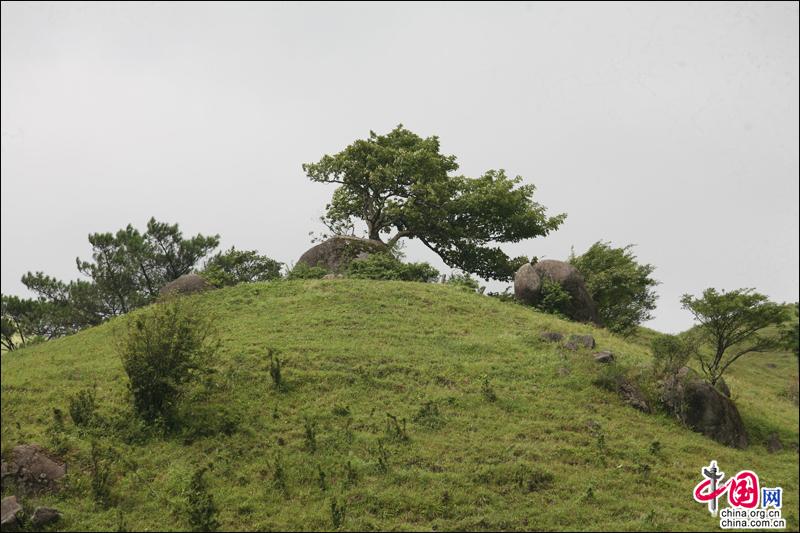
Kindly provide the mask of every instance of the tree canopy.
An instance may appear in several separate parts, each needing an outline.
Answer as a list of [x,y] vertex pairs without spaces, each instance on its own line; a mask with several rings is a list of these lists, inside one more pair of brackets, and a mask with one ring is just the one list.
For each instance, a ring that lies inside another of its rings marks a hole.
[[[87,236],[92,248],[91,261],[76,260],[78,271],[89,278],[65,282],[40,272],[28,272],[22,278],[22,282],[36,297],[28,299],[2,295],[2,344],[10,350],[36,340],[44,340],[71,333],[152,302],[166,283],[194,270],[198,262],[219,245],[219,236],[198,235],[185,239],[177,224],[162,223],[151,217],[143,234],[131,225],[114,233],[94,233]],[[244,256],[218,256],[215,264],[220,272],[228,268],[241,267],[248,261],[259,259],[263,268],[267,258],[258,258],[246,251]],[[272,262],[265,266],[279,269],[279,264]]]
[[771,302],[765,295],[757,293],[752,289],[739,289],[727,292],[709,288],[698,298],[687,294],[682,297],[681,301],[683,308],[689,310],[699,323],[698,331],[711,344],[713,354],[709,357],[699,352],[700,366],[713,386],[732,363],[747,353],[768,351],[784,347],[784,341],[774,332],[765,335],[764,330],[772,326],[782,326],[790,317],[787,307]]
[[546,235],[560,226],[566,215],[547,216],[545,208],[532,200],[536,186],[522,183],[522,177],[509,178],[503,170],[489,170],[477,179],[453,174],[458,168],[455,156],[441,154],[438,136],[423,138],[399,125],[385,136],[371,132],[368,139],[357,140],[337,154],[323,156],[318,162],[302,165],[311,181],[337,184],[322,220],[334,234],[353,233],[358,220],[365,224],[367,238],[384,241],[391,246],[403,238],[417,239],[442,258],[446,265],[490,279],[510,280],[521,260],[509,258],[497,245]]
[[572,255],[569,261],[583,275],[587,289],[597,307],[600,320],[609,330],[623,334],[629,334],[641,323],[652,318],[651,312],[656,308],[657,295],[653,289],[658,283],[651,275],[656,268],[652,265],[638,263],[630,245],[614,249],[608,242],[597,241],[585,253],[579,256]]

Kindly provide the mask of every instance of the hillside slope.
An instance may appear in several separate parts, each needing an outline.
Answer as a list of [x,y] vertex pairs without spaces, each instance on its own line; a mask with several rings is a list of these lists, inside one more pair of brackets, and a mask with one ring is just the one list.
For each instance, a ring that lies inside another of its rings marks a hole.
[[[60,530],[112,530],[123,524],[130,530],[186,530],[185,489],[196,467],[212,464],[206,475],[218,509],[221,530],[331,529],[331,500],[345,505],[343,529],[506,530],[510,529],[651,530],[717,530],[718,522],[690,496],[701,468],[714,458],[727,473],[753,468],[767,486],[783,486],[788,530],[798,529],[798,411],[784,395],[790,375],[797,374],[797,359],[785,352],[744,359],[728,380],[754,442],[744,451],[727,448],[685,429],[668,416],[642,414],[591,383],[598,370],[588,351],[568,352],[538,339],[541,331],[594,334],[599,348],[612,350],[620,363],[646,363],[647,349],[599,330],[538,313],[531,309],[441,285],[347,280],[254,283],[192,297],[195,304],[215,313],[223,340],[215,388],[191,399],[188,426],[181,435],[150,437],[137,429],[126,404],[126,379],[114,347],[114,334],[125,317],[66,338],[2,355],[2,451],[5,457],[15,444],[52,442],[53,407],[68,413],[68,397],[95,383],[100,410],[110,428],[99,443],[117,451],[112,468],[112,505],[105,509],[91,501],[89,438],[80,434],[66,415],[65,458],[69,465],[68,481],[62,493],[27,499],[29,505],[51,504],[65,512]],[[271,386],[267,348],[280,349],[287,390],[279,393]],[[387,430],[388,413],[406,422],[407,441]],[[763,442],[774,431],[788,447],[768,455]],[[275,488],[276,464],[283,468],[286,491]],[[307,428],[315,428],[316,452],[307,449]],[[487,387],[496,393],[496,401],[487,400]],[[656,440],[662,451],[650,453]]]

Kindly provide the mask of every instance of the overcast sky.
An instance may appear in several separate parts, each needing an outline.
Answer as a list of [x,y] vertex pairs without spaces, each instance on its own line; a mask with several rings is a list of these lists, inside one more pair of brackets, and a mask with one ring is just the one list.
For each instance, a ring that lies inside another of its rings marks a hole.
[[[293,263],[310,244],[309,232],[323,230],[318,220],[333,189],[308,181],[300,167],[375,131],[383,134],[399,123],[423,136],[439,135],[444,153],[455,154],[467,176],[498,167],[537,186],[536,199],[553,214],[567,212],[566,224],[549,236],[505,247],[510,254],[563,259],[601,239],[620,245],[634,243],[639,260],[655,264],[660,296],[655,319],[646,325],[666,332],[691,326],[691,317],[679,307],[680,294],[704,289],[754,287],[780,302],[798,300],[798,8],[796,3],[754,4],[464,4],[47,3],[2,2],[2,292],[26,294],[18,278],[28,270],[42,270],[63,279],[76,278],[75,256],[90,257],[89,232],[118,230],[131,222],[142,229],[149,217],[180,224],[185,233],[221,234],[223,246],[258,250],[278,260]],[[422,246],[409,242],[407,259],[429,261],[445,272],[450,270]]]

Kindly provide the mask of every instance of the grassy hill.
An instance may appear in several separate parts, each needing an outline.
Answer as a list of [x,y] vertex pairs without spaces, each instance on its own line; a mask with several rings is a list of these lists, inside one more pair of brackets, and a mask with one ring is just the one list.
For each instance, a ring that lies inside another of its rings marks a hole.
[[[746,356],[727,378],[753,441],[746,451],[727,448],[685,429],[666,415],[646,415],[627,406],[615,395],[591,384],[599,369],[588,351],[569,352],[539,339],[539,332],[590,333],[623,364],[646,364],[649,351],[634,338],[630,343],[599,329],[556,319],[531,309],[441,285],[394,282],[332,280],[248,284],[194,296],[192,302],[216,314],[223,341],[214,387],[188,399],[184,430],[178,435],[152,436],[136,425],[126,401],[126,380],[113,338],[127,316],[69,337],[2,355],[2,454],[21,443],[53,443],[53,407],[68,413],[68,397],[95,383],[100,410],[108,427],[99,442],[117,453],[111,466],[112,504],[105,509],[91,499],[90,437],[81,434],[67,417],[60,443],[69,466],[66,486],[61,493],[28,498],[28,505],[52,505],[65,512],[60,530],[112,530],[123,524],[130,530],[180,530],[189,527],[184,509],[191,474],[199,467],[212,464],[206,476],[220,515],[221,530],[331,529],[331,501],[345,508],[342,530],[506,530],[510,529],[651,530],[717,530],[718,522],[690,496],[702,466],[715,458],[726,473],[753,468],[767,486],[783,486],[788,530],[798,530],[798,410],[785,395],[791,376],[797,375],[797,360],[788,352]],[[287,389],[281,393],[272,387],[266,348],[280,349]],[[774,431],[788,447],[775,455],[767,453],[764,440]],[[283,471],[285,491],[276,486],[276,469]],[[308,433],[315,434],[316,451],[310,451]],[[398,431],[387,414],[398,418]]]

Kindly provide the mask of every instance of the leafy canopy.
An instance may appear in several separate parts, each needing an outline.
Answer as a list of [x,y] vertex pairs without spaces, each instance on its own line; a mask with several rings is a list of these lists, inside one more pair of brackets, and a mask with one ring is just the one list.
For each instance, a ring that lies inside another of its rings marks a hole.
[[503,170],[489,170],[476,179],[453,174],[458,168],[455,156],[441,154],[438,136],[423,138],[399,125],[385,136],[370,132],[369,139],[357,140],[337,154],[323,156],[318,162],[302,165],[311,181],[338,184],[321,220],[335,234],[353,233],[357,220],[365,224],[367,238],[386,241],[390,246],[403,238],[416,238],[441,257],[449,266],[487,278],[507,280],[513,276],[515,263],[495,244],[543,236],[558,228],[565,218],[564,214],[547,218],[544,207],[533,201],[535,185],[521,185],[522,177],[508,178]]
[[720,292],[710,287],[698,298],[685,294],[681,300],[683,307],[691,312],[699,323],[699,331],[712,346],[713,355],[709,356],[699,352],[700,366],[713,386],[731,364],[747,353],[768,351],[781,348],[783,343],[779,336],[764,334],[764,330],[771,326],[779,326],[789,319],[789,313],[786,307],[769,301],[765,295],[754,292],[754,289],[739,289],[728,292]]
[[268,257],[259,254],[254,250],[237,250],[233,247],[224,252],[219,252],[206,261],[201,275],[215,287],[231,286],[240,283],[245,283],[274,280],[281,277],[281,271],[283,264]]
[[652,265],[638,263],[630,245],[615,249],[607,242],[597,241],[583,255],[570,257],[569,261],[583,275],[588,292],[596,304],[601,322],[610,330],[617,333],[631,334],[639,324],[652,318],[651,312],[656,308],[657,295],[653,289],[659,283],[650,276],[656,268]]

